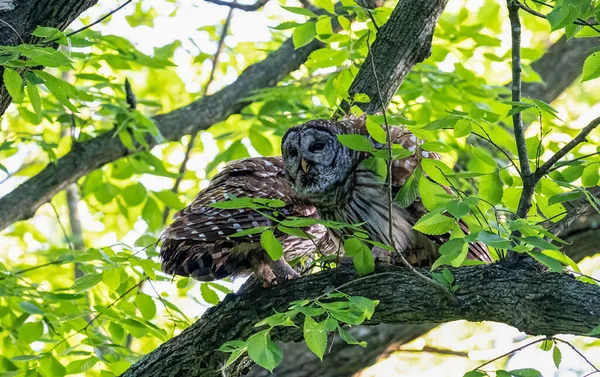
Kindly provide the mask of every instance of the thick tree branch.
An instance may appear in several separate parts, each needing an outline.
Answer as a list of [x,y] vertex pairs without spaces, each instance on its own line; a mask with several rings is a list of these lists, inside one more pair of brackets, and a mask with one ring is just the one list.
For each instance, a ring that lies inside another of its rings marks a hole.
[[[505,269],[500,264],[452,269],[458,289],[459,305],[449,304],[442,292],[422,282],[407,270],[391,266],[377,271],[388,273],[345,286],[343,291],[350,295],[363,296],[380,302],[368,324],[391,323],[439,323],[462,319],[473,321],[494,321],[508,324],[532,335],[574,334],[585,335],[598,325],[600,308],[600,286],[582,283],[567,275],[541,272],[523,268]],[[307,276],[270,289],[258,289],[244,293],[243,297],[229,294],[222,303],[210,309],[198,322],[145,357],[129,369],[122,377],[144,377],[169,375],[202,376],[218,376],[227,355],[217,350],[224,342],[235,339],[245,339],[255,331],[254,324],[277,311],[286,311],[290,301],[317,297],[337,286],[353,281],[358,277],[351,267],[335,269]],[[287,342],[302,340],[302,328],[287,327],[272,333],[274,339]],[[238,376],[249,367],[248,358],[228,369],[227,376]]]
[[[0,45],[17,45],[23,43],[31,43],[37,41],[37,37],[31,36],[31,32],[38,26],[44,26],[53,27],[63,30],[70,24],[83,12],[97,3],[97,0],[14,0],[7,3],[2,11],[0,29]],[[2,78],[3,68],[0,68],[0,115],[4,114],[5,111],[11,102],[11,98],[6,89]]]
[[[377,85],[378,81],[372,69],[361,69],[355,78],[348,92],[351,98],[354,94],[363,93],[369,95],[370,102],[358,104],[365,113],[374,113],[379,111],[388,104],[404,79],[415,65],[425,60],[430,55],[433,32],[438,19],[445,8],[447,0],[434,1],[428,0],[419,2],[409,1],[401,1],[394,10],[385,26],[380,29],[367,57],[366,62],[372,61],[377,68],[376,74],[380,79],[382,104],[378,94]],[[343,112],[348,112],[350,108],[348,103],[342,103]],[[415,25],[422,25],[422,28],[415,28]]]

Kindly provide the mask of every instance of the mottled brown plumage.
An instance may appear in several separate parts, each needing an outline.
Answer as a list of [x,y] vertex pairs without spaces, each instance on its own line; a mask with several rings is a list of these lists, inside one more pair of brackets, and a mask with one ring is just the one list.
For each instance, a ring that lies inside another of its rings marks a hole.
[[327,230],[318,224],[307,228],[306,232],[315,237],[315,241],[292,236],[276,231],[276,235],[284,247],[284,259],[277,261],[271,260],[260,244],[260,234],[248,235],[237,237],[229,237],[243,230],[256,227],[276,225],[273,221],[251,209],[222,209],[210,207],[209,204],[235,198],[248,198],[281,199],[286,205],[282,208],[277,208],[278,214],[274,215],[273,211],[267,211],[266,215],[280,216],[297,216],[316,217],[316,209],[305,201],[298,198],[284,177],[282,161],[280,157],[267,157],[263,158],[248,158],[228,163],[212,180],[207,188],[199,192],[191,204],[174,215],[174,220],[162,234],[163,243],[160,252],[163,269],[166,273],[192,277],[197,280],[206,281],[247,274],[254,271],[265,281],[266,285],[298,275],[286,262],[310,254],[316,250],[315,243],[323,251],[331,251],[333,247],[324,236]]
[[[337,121],[323,120],[314,120],[290,129],[282,139],[282,150],[286,171],[286,175],[298,196],[308,200],[317,207],[320,218],[327,220],[334,220],[347,223],[364,223],[364,227],[371,239],[390,245],[387,181],[363,163],[369,157],[370,153],[356,151],[342,145],[337,139],[337,135],[359,134],[370,139],[365,123],[365,117]],[[396,248],[402,251],[409,262],[414,265],[430,265],[438,256],[439,245],[447,240],[450,235],[428,236],[412,229],[412,225],[427,212],[417,195],[409,198],[404,208],[395,203],[392,207],[393,238]],[[439,154],[423,150],[419,145],[423,143],[406,129],[392,126],[390,130],[392,143],[412,152],[410,156],[392,161],[392,189],[394,197],[419,166],[422,158],[439,159]],[[489,262],[491,259],[485,246],[479,243],[469,244],[468,258]],[[341,230],[329,230],[333,238],[341,239],[345,236]],[[369,142],[376,148],[381,149],[385,146],[372,140]],[[468,228],[464,222],[459,221],[460,228],[468,234]],[[374,250],[377,256],[387,257],[381,250]],[[451,194],[451,189],[443,188]]]

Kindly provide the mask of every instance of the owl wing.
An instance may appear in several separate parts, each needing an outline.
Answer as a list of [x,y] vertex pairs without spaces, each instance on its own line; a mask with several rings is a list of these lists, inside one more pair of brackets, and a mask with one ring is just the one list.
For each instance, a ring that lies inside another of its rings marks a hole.
[[[395,196],[419,167],[423,158],[440,160],[441,156],[437,153],[424,150],[419,146],[424,142],[417,138],[414,134],[404,127],[390,126],[389,129],[392,145],[398,145],[413,153],[406,158],[393,160],[391,170],[391,176],[394,196]],[[409,251],[407,258],[412,264],[431,264],[438,256],[437,249],[428,244],[433,240],[438,246],[449,240],[449,235],[417,237],[417,247]],[[466,258],[488,262],[492,261],[486,246],[482,242],[469,243],[469,252]],[[421,202],[421,198],[417,195],[412,203],[409,203],[406,209],[415,222],[428,212]],[[365,116],[355,118],[346,118],[344,127],[354,127],[355,131],[364,135],[369,135],[366,127]],[[462,231],[466,234],[470,234],[468,226],[462,219],[457,222]],[[456,195],[450,188],[440,185],[449,195]]]
[[[163,269],[167,273],[193,277],[198,280],[214,280],[237,274],[250,268],[249,256],[255,253],[264,253],[259,242],[260,234],[231,237],[235,233],[251,228],[274,225],[273,221],[249,208],[230,209],[210,207],[212,203],[221,202],[234,198],[249,198],[280,199],[286,204],[283,208],[277,208],[277,212],[285,216],[316,216],[316,209],[311,206],[296,199],[284,176],[282,159],[277,157],[267,158],[247,158],[229,163],[213,178],[208,187],[198,193],[192,203],[174,215],[174,220],[164,232],[162,236],[163,242],[161,253]],[[285,244],[286,238],[295,250],[313,246],[312,241],[279,234]],[[318,233],[320,229],[309,229],[308,232]],[[272,215],[274,211],[268,211],[267,215]]]

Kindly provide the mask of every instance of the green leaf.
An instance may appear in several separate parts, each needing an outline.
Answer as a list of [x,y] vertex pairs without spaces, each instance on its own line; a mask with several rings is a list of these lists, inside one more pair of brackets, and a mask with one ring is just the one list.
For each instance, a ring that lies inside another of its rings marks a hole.
[[280,6],[284,9],[292,13],[293,13],[306,16],[313,18],[317,18],[317,15],[309,9],[302,7],[284,6]]
[[150,231],[155,231],[161,228],[162,224],[162,213],[159,208],[157,202],[152,198],[148,197],[144,206],[142,210],[142,217],[148,225]]
[[275,367],[280,363],[283,357],[283,352],[271,339],[270,332],[270,328],[259,332],[250,337],[247,341],[248,353],[249,357],[260,366],[272,372]]
[[355,345],[359,345],[362,347],[367,347],[367,343],[364,341],[359,341],[341,326],[338,326],[337,329],[341,339],[346,343],[352,345],[357,344]]
[[588,81],[600,77],[600,52],[596,52],[587,57],[584,63],[583,68],[582,77],[582,81]]
[[426,209],[431,211],[440,206],[450,201],[443,196],[449,194],[439,185],[431,181],[425,176],[421,176],[419,180],[418,187],[418,191],[421,197],[422,202]]
[[19,51],[24,56],[30,59],[30,65],[40,65],[48,67],[71,67],[71,61],[61,52],[49,47],[41,47],[29,45],[21,45]]
[[421,169],[416,169],[413,173],[401,187],[394,199],[394,200],[400,207],[405,208],[413,204],[417,197],[419,193],[419,182],[423,174]]
[[292,35],[292,38],[295,49],[298,49],[308,44],[313,40],[316,35],[315,22],[308,22],[295,28]]
[[539,248],[543,250],[558,250],[559,248],[558,246],[551,243],[547,241],[540,237],[526,237],[521,240],[535,247]]
[[497,173],[491,173],[480,178],[479,191],[481,198],[495,205],[501,202],[503,195],[503,185],[501,179]]
[[431,212],[421,217],[413,227],[416,230],[428,235],[437,235],[444,234],[448,232],[453,228],[455,224],[455,220],[450,217],[437,213]]
[[600,179],[599,168],[599,164],[590,164],[584,168],[581,179],[584,187],[593,187],[597,186]]
[[553,345],[554,344],[552,339],[545,339],[541,344],[540,349],[544,351],[549,351],[552,349]]
[[212,305],[214,305],[218,304],[220,300],[219,297],[215,291],[213,291],[207,283],[201,283],[200,285],[200,289],[202,297],[206,302]]
[[66,368],[51,355],[48,356],[40,360],[40,365],[38,370],[43,372],[42,374],[47,377],[61,377],[66,375]]
[[429,159],[421,159],[421,166],[424,172],[433,180],[438,183],[442,185],[451,185],[447,177],[450,177],[453,173],[452,169],[446,165],[443,161],[439,160]]
[[32,314],[44,314],[44,311],[35,304],[31,302],[25,301],[21,301],[19,304],[20,308],[27,313]]
[[74,290],[76,294],[77,293],[83,292],[88,290],[92,288],[102,281],[103,273],[90,273],[76,279],[74,283],[70,289]]
[[3,78],[5,86],[8,92],[13,99],[14,103],[20,103],[23,99],[23,81],[20,75],[14,70],[8,67],[4,67],[4,71]]
[[454,127],[454,134],[455,138],[459,138],[468,136],[472,131],[472,124],[471,120],[467,119],[461,119],[459,120],[458,120]]
[[368,138],[362,135],[354,134],[349,134],[345,135],[336,135],[341,144],[353,150],[364,152],[372,152],[376,150]]
[[373,255],[369,247],[368,247],[358,238],[353,237],[345,240],[344,243],[344,251],[346,255],[352,257],[355,269],[359,275],[363,275],[368,274],[373,272],[375,267]]
[[522,369],[510,370],[509,373],[516,377],[542,377],[542,373],[537,370],[532,368],[526,368]]
[[457,200],[452,200],[447,203],[446,206],[446,210],[452,215],[458,219],[468,214],[470,211],[469,205],[461,200],[455,199]]
[[20,326],[17,331],[19,340],[21,342],[28,344],[38,340],[42,336],[44,331],[44,327],[42,322],[27,322]]
[[509,240],[503,238],[497,234],[486,231],[482,231],[477,234],[477,239],[485,244],[498,249],[507,249],[511,247],[511,244]]
[[144,319],[149,321],[153,319],[156,315],[156,304],[153,298],[139,291],[135,298],[135,303],[141,314]]
[[581,197],[583,193],[583,192],[578,190],[576,191],[567,192],[556,194],[550,197],[548,201],[548,205],[551,205],[577,199]]
[[66,368],[67,374],[80,374],[85,372],[94,366],[99,360],[99,359],[93,356],[88,358],[73,361],[68,364]]
[[366,127],[369,134],[374,140],[382,144],[386,144],[387,140],[387,134],[385,129],[378,123],[373,120],[373,116],[368,116],[366,122]]
[[560,350],[557,345],[555,345],[553,351],[553,356],[552,354],[553,361],[557,369],[561,368],[560,367],[560,364],[562,360],[562,354]]
[[164,190],[162,191],[154,191],[153,194],[167,206],[174,210],[182,210],[185,206],[179,199],[177,194],[169,190]]
[[44,84],[48,89],[56,98],[62,104],[70,110],[77,113],[78,109],[71,103],[69,99],[77,97],[77,92],[76,88],[72,85],[63,80],[59,79],[52,75],[46,72],[42,71],[34,71],[35,75],[41,79],[44,80]]
[[590,0],[558,0],[553,9],[547,16],[547,18],[551,26],[551,30],[554,31],[570,25],[581,16],[582,16],[586,9],[590,4]]
[[466,373],[465,373],[463,377],[483,377],[487,375],[483,372],[477,371],[470,371]]
[[485,164],[493,167],[496,168],[498,167],[498,163],[491,157],[487,151],[485,151],[481,148],[477,148],[473,147],[472,149],[471,147],[471,152],[475,158]]
[[122,190],[121,194],[128,206],[133,207],[138,205],[142,203],[146,198],[147,193],[146,188],[142,184],[138,182],[131,185]]
[[433,141],[429,142],[426,142],[419,146],[424,150],[443,153],[452,151],[452,148],[445,144],[441,142]]
[[450,116],[442,118],[441,118],[434,121],[428,124],[423,127],[424,130],[435,130],[447,128],[454,128],[458,121],[464,118],[457,116]]
[[322,325],[316,322],[313,318],[309,316],[305,316],[303,331],[305,341],[310,350],[322,361],[327,345],[327,333],[323,329]]
[[273,154],[273,147],[271,141],[266,137],[262,133],[255,129],[251,129],[249,133],[249,138],[251,142],[253,147],[263,156],[269,156]]
[[512,377],[512,375],[508,372],[504,370],[497,370],[496,373],[496,377]]
[[600,325],[597,326],[588,333],[588,335],[595,335],[600,334]]
[[563,268],[560,262],[553,258],[544,254],[538,252],[528,251],[527,253],[532,257],[555,272],[559,272],[559,273],[563,271]]
[[41,117],[42,105],[38,87],[30,82],[28,82],[27,86],[27,90],[28,96],[35,113],[36,113],[38,117],[38,121]]
[[440,256],[434,263],[430,269],[433,270],[442,265],[450,265],[454,267],[458,267],[462,265],[468,253],[468,244],[464,240],[464,238],[454,238],[441,245],[439,252],[440,252]]
[[280,242],[275,236],[272,230],[266,230],[261,234],[260,241],[261,246],[263,247],[271,259],[275,261],[280,259],[283,255],[283,247]]

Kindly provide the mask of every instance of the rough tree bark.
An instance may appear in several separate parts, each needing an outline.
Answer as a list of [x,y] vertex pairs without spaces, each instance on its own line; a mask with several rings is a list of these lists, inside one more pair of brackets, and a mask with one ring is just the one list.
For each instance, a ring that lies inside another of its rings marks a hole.
[[[404,268],[390,267],[378,269],[373,277],[359,280],[353,268],[343,267],[307,276],[275,287],[244,292],[242,296],[228,295],[223,302],[207,311],[199,321],[146,356],[124,373],[122,377],[183,376],[197,377],[219,376],[227,355],[217,350],[226,341],[246,338],[256,331],[255,324],[273,313],[286,311],[290,301],[315,298],[343,284],[355,281],[341,289],[344,293],[380,301],[368,325],[402,323],[423,324],[447,322],[462,319],[475,322],[490,321],[505,323],[529,334],[550,336],[557,334],[587,335],[600,321],[600,286],[582,283],[567,275],[543,272],[527,268],[505,268],[500,264],[460,268],[452,270],[458,289],[456,293],[458,305],[451,304],[442,292],[426,284]],[[286,327],[272,333],[272,339],[285,342],[302,340],[302,327]],[[228,368],[227,375],[233,377],[243,373],[252,365],[247,357]]]
[[[97,3],[97,0],[12,0],[3,2],[4,7],[0,11],[0,17],[3,21],[0,25],[0,45],[15,45],[23,43],[30,43],[36,41],[36,37],[31,36],[31,32],[38,26],[45,26],[57,28],[63,30],[70,24],[83,12]],[[6,89],[2,77],[4,69],[0,67],[0,115],[4,114],[5,111],[11,102],[11,98]]]
[[[271,373],[256,364],[246,376],[251,377],[307,377],[317,375],[321,377],[349,377],[375,363],[379,357],[392,348],[397,348],[419,337],[433,329],[438,325],[426,325],[381,325],[369,327],[365,326],[356,326],[349,330],[356,338],[367,342],[368,347],[364,349],[356,345],[349,345],[336,337],[329,351],[321,361],[309,350],[305,343],[293,343],[283,344],[284,358],[281,364]],[[600,253],[597,238],[600,227],[600,215],[591,213],[592,220],[587,219],[585,215],[581,215],[571,224],[565,226],[567,234],[558,229],[563,239],[571,244],[564,247],[564,252],[577,263],[586,258]],[[586,206],[579,203],[571,203],[580,209],[572,211],[579,213],[587,211]]]

